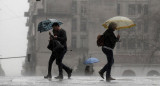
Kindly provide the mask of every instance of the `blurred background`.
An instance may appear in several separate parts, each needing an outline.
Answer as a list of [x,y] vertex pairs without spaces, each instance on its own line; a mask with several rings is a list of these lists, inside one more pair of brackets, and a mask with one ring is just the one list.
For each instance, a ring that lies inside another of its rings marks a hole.
[[[25,0],[15,0],[17,1],[9,0],[0,0],[0,75],[15,76],[19,76],[21,75],[22,63],[23,63],[25,58],[20,56],[26,56],[27,44],[27,38],[28,26],[27,28],[25,24],[27,19],[28,18],[24,17],[24,12],[28,11],[29,7],[29,5],[27,1]],[[12,59],[12,57],[19,57],[21,58],[16,58]]]
[[[160,76],[160,33],[160,25],[159,27],[160,19],[160,13],[159,8],[160,0],[64,0],[27,0],[29,1],[21,0],[14,1],[8,0],[0,0],[0,41],[0,54],[2,59],[0,59],[0,73],[3,75],[10,76],[25,75],[23,76],[34,75],[45,75],[47,72],[48,61],[51,53],[47,48],[48,42],[49,37],[48,32],[41,33],[37,31],[38,25],[41,21],[54,18],[59,20],[64,23],[61,27],[66,30],[68,39],[67,41],[68,49],[73,51],[68,51],[65,56],[63,62],[74,69],[74,75],[84,75],[86,65],[83,64],[85,60],[91,57],[96,57],[101,61],[92,65],[94,70],[93,75],[98,75],[98,71],[106,64],[107,60],[104,54],[102,53],[101,48],[96,45],[97,34],[102,34],[106,29],[102,25],[106,20],[112,17],[117,16],[124,16],[129,18],[135,22],[136,26],[130,29],[124,29],[119,31],[121,37],[120,42],[118,42],[114,50],[114,55],[115,63],[113,67],[112,72],[113,76]],[[53,74],[57,74],[58,71],[55,63],[54,62],[53,70]],[[115,31],[116,36],[119,32]]]

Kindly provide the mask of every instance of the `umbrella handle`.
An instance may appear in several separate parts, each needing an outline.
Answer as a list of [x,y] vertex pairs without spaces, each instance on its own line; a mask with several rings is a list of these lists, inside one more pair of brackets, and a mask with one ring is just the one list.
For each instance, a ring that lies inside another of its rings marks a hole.
[[[118,42],[121,42],[120,38]],[[119,34],[119,29],[118,31],[118,36]]]

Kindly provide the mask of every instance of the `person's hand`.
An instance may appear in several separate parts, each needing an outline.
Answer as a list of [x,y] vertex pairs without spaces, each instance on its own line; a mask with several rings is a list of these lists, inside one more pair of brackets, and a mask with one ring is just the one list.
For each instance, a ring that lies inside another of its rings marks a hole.
[[120,35],[118,33],[117,38],[120,38]]
[[55,38],[57,38],[56,34],[54,37]]
[[49,33],[50,37],[52,35],[50,31]]

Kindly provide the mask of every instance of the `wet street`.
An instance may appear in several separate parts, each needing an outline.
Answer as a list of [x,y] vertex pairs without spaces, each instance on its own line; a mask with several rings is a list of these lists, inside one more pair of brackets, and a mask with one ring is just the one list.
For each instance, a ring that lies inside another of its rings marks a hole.
[[33,77],[0,77],[0,86],[160,86],[160,77],[133,77],[135,78],[129,77],[115,77],[117,80],[109,82],[105,82],[107,81],[101,79],[100,77],[94,76],[90,77],[82,76],[83,77],[78,76],[74,76],[70,79],[66,79],[68,78],[66,77],[65,76],[63,80],[57,80],[53,78],[51,79],[53,80],[44,79],[43,76],[35,76]]

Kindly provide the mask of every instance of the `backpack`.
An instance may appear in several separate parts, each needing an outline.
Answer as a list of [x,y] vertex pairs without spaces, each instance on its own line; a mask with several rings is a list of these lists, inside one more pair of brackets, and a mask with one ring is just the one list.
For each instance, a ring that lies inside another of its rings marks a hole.
[[104,46],[104,35],[98,35],[97,38],[97,45],[98,47],[103,46]]

